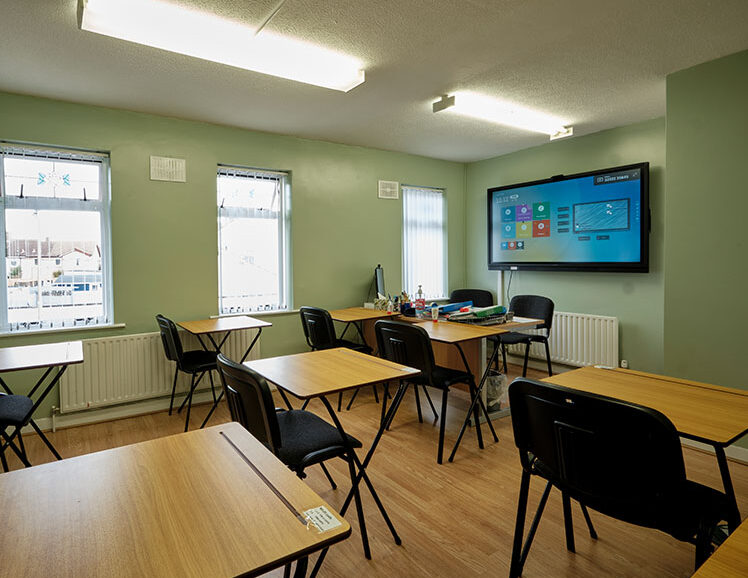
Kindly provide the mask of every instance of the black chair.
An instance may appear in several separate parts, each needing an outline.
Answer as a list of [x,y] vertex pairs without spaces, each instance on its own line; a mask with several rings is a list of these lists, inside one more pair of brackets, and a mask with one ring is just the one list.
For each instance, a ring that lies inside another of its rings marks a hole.
[[474,307],[488,307],[494,304],[493,296],[490,291],[479,289],[456,289],[451,292],[449,299],[450,303],[460,303],[470,301],[472,301]]
[[[22,395],[11,395],[0,392],[0,460],[4,472],[10,471],[5,456],[5,449],[11,448],[26,467],[30,467],[22,437],[21,429],[27,425],[31,419],[33,411],[33,401],[29,397]],[[13,428],[11,432],[7,433],[9,428]],[[17,438],[18,444],[14,443]]]
[[[522,473],[510,573],[510,578],[519,578],[552,485],[562,492],[568,550],[574,551],[570,498],[584,506],[625,522],[663,531],[676,538],[696,545],[695,566],[699,566],[711,553],[711,536],[720,521],[729,519],[731,508],[725,494],[687,479],[679,436],[673,424],[662,414],[652,409],[610,398],[519,377],[510,385],[509,392],[515,441],[519,450]],[[524,546],[522,542],[531,475],[546,479],[547,484]]]
[[216,352],[204,350],[196,350],[184,351],[182,345],[176,325],[169,319],[159,314],[156,317],[160,332],[164,349],[167,359],[176,362],[175,371],[169,409],[169,416],[172,413],[178,375],[180,371],[188,374],[192,377],[189,390],[178,410],[180,414],[186,403],[187,409],[184,431],[188,431],[193,393],[206,373],[209,375],[214,403],[216,399],[215,389],[211,371],[216,370]]
[[[469,384],[471,397],[475,396],[476,386],[473,377],[469,372],[438,366],[435,363],[431,341],[426,331],[417,324],[398,321],[380,320],[375,323],[375,330],[378,348],[381,356],[388,360],[421,370],[419,375],[409,377],[407,382],[416,386],[415,390],[417,396],[417,386],[427,386],[442,390],[439,440],[437,458],[437,463],[442,464],[448,393],[450,386],[459,383]],[[480,446],[483,447],[479,424],[476,428]],[[495,441],[499,441],[489,419],[488,423]],[[419,418],[421,422],[420,403],[416,396]],[[474,418],[478,419],[478,411],[476,406]]]
[[[337,338],[333,320],[328,311],[319,307],[303,306],[299,308],[302,326],[307,343],[312,350],[320,350],[341,347],[347,348],[367,354],[372,354],[372,348],[366,345],[343,339]],[[346,409],[350,408],[359,390],[355,389]],[[338,397],[338,412],[342,407],[342,391]],[[375,384],[373,388],[376,402],[379,402],[377,389]],[[304,410],[308,402],[301,406]]]
[[[352,481],[356,478],[355,464],[348,459],[346,444],[338,429],[313,413],[302,410],[288,410],[275,408],[271,391],[265,379],[260,375],[245,366],[231,361],[220,353],[217,358],[217,365],[232,419],[241,424],[303,480],[305,468],[319,463],[334,490],[337,486],[323,462],[332,458],[342,458],[348,462]],[[349,447],[356,449],[363,446],[354,436],[347,435]]]
[[504,371],[507,372],[506,346],[525,343],[525,352],[522,377],[526,376],[530,347],[533,342],[543,343],[545,347],[548,375],[552,376],[552,367],[548,339],[550,335],[553,320],[554,304],[552,300],[546,297],[534,295],[517,295],[511,299],[509,308],[516,316],[542,319],[543,323],[535,328],[546,330],[546,334],[535,335],[518,332],[508,332],[490,339],[495,342],[497,347],[501,348]]

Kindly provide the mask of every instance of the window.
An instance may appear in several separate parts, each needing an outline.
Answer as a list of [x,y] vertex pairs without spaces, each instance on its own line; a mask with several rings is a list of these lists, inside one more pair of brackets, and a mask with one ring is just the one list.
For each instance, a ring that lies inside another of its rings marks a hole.
[[0,204],[3,213],[0,234],[6,253],[1,265],[6,281],[5,289],[0,291],[0,331],[7,332],[108,324],[112,324],[112,294],[111,290],[109,224],[110,215],[109,170],[108,156],[94,153],[5,144],[0,144]]
[[446,200],[444,190],[420,187],[402,186],[403,198],[403,283],[410,296],[414,297],[420,284],[426,299],[445,298],[447,289],[446,285]]
[[218,170],[217,181],[219,268],[219,314],[265,311],[285,310],[289,308],[288,251],[290,192],[287,173],[221,166]]

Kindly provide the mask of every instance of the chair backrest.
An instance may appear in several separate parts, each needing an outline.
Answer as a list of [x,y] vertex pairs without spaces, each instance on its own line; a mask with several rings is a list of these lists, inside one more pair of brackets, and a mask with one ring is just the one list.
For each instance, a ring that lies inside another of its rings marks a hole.
[[418,369],[431,381],[435,365],[434,356],[431,341],[425,330],[420,325],[405,322],[388,320],[380,320],[375,323],[375,331],[379,355],[390,361]]
[[539,474],[575,499],[605,514],[637,524],[656,526],[656,506],[665,497],[681,488],[686,476],[679,436],[673,424],[662,414],[652,409],[610,398],[524,378],[516,378],[510,386],[509,393],[515,442],[519,449],[522,466],[528,472]]
[[310,347],[315,350],[335,347],[337,339],[333,322],[331,317],[328,311],[319,307],[301,306],[300,311],[301,321],[305,337]]
[[512,297],[510,303],[509,310],[514,312],[514,314],[518,316],[544,320],[544,324],[536,326],[539,329],[546,328],[549,335],[552,325],[554,309],[554,302],[550,299],[546,297],[535,295],[519,295]]
[[160,314],[156,314],[156,319],[158,324],[163,345],[167,359],[180,363],[183,353],[183,349],[177,328],[173,321]]
[[459,303],[468,301],[472,301],[474,307],[485,307],[492,306],[494,303],[493,296],[490,291],[479,289],[456,289],[451,292],[449,299],[451,303]]
[[275,410],[272,394],[266,380],[260,375],[243,365],[235,363],[220,353],[217,357],[217,368],[220,376],[232,420],[238,422],[269,449],[275,454],[281,445],[280,430]]

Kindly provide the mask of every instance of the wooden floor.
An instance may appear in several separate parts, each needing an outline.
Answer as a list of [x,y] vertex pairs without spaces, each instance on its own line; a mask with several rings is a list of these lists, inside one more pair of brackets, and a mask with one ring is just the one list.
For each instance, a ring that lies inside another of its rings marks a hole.
[[[373,557],[371,561],[364,559],[354,507],[345,516],[355,529],[350,539],[332,548],[319,575],[330,577],[358,578],[388,576],[484,577],[507,576],[520,478],[520,468],[509,417],[495,422],[500,442],[489,441],[485,450],[478,450],[474,431],[469,430],[453,463],[435,464],[438,425],[418,422],[412,392],[405,399],[391,430],[384,435],[368,471],[402,539],[402,546],[396,546],[367,492],[363,493]],[[577,553],[572,555],[565,548],[560,495],[553,491],[525,567],[524,578],[557,576],[578,578],[623,577],[687,577],[693,572],[693,547],[654,530],[635,527],[591,513],[600,538],[591,541],[578,508],[573,508]],[[178,433],[183,429],[183,416],[160,413],[62,430],[48,436],[65,458]],[[375,402],[371,388],[362,389],[351,411],[340,414],[344,427],[368,447],[377,429],[380,407]],[[340,459],[329,466],[340,487],[333,492],[319,468],[310,468],[307,483],[333,506],[340,506],[348,489],[347,466]],[[715,456],[684,448],[689,478],[721,489]],[[451,448],[467,406],[466,394],[453,390],[448,414],[446,448]],[[748,512],[748,465],[730,464],[741,511]],[[23,436],[33,464],[49,461],[53,458],[34,435]],[[530,508],[534,511],[542,489],[542,481],[533,480]],[[210,406],[198,406],[192,411],[195,427],[200,424]],[[224,403],[210,423],[215,424],[230,419]],[[312,402],[309,409],[325,415],[322,403]],[[8,457],[13,469],[21,466],[14,456]],[[431,413],[422,398],[426,418]],[[542,377],[542,373],[531,373],[531,377]]]

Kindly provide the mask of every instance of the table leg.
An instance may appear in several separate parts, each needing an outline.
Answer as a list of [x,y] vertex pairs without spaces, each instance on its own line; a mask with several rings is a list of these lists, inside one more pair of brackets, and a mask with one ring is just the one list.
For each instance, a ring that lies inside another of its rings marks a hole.
[[[471,413],[473,413],[477,428],[480,428],[478,406],[482,410],[492,434],[495,442],[498,438],[492,424],[486,408],[481,397],[483,388],[491,371],[491,367],[497,358],[499,348],[495,348],[487,364],[479,385],[474,395],[467,413],[448,461],[452,462],[470,419]],[[478,429],[478,435],[480,441],[480,429]]]
[[731,519],[727,521],[730,532],[735,531],[740,524],[741,519],[732,482],[726,457],[724,447],[715,445],[715,451],[725,492],[729,501],[732,512]]
[[[366,468],[370,462],[385,430],[394,417],[399,407],[407,389],[407,385],[402,380],[386,414],[382,416],[379,429],[363,462],[359,462],[359,471],[342,507],[339,512],[343,517],[352,499],[358,492],[357,488],[362,479],[364,479],[392,534],[396,544],[400,546],[402,542],[393,526],[381,502],[365,472]],[[326,548],[320,554],[309,578],[314,578],[318,572],[326,555],[328,549]],[[328,410],[337,425],[339,421],[327,402]],[[385,392],[388,386],[385,385]],[[326,402],[325,397],[321,398]]]
[[[353,447],[350,444],[344,429],[334,410],[325,396],[320,396],[320,399],[329,413],[342,437],[346,451],[346,455],[349,467],[352,484],[351,490],[354,498],[361,532],[364,552],[366,558],[371,560],[371,555],[361,499],[357,481],[358,477],[355,470],[356,466],[355,452]],[[344,511],[342,509],[339,514],[344,515]]]
[[[199,429],[203,429],[217,408],[224,395],[223,388],[214,402],[208,414],[202,423]],[[249,354],[258,340],[262,331],[262,328],[258,328],[257,333],[242,357],[239,363],[243,363],[246,358]],[[226,341],[231,333],[231,331],[227,331],[226,334],[219,344],[216,343],[212,336],[208,334],[211,341],[214,346],[217,353],[220,353],[220,349]],[[293,409],[288,399],[283,391],[279,390],[289,409]],[[207,350],[202,340],[200,340],[203,347]]]
[[[32,418],[33,415],[43,401],[53,388],[57,384],[67,368],[67,365],[57,366],[57,371],[37,399],[33,404],[31,409],[27,415],[27,419],[24,419],[24,426],[27,422],[35,431],[57,460],[63,459],[54,447]],[[44,373],[29,393],[29,399],[39,389],[55,367],[50,367]],[[0,377],[0,383],[7,393],[13,395],[13,393],[5,382]],[[15,436],[11,435],[11,439]],[[20,426],[19,429],[19,436],[20,434]]]

